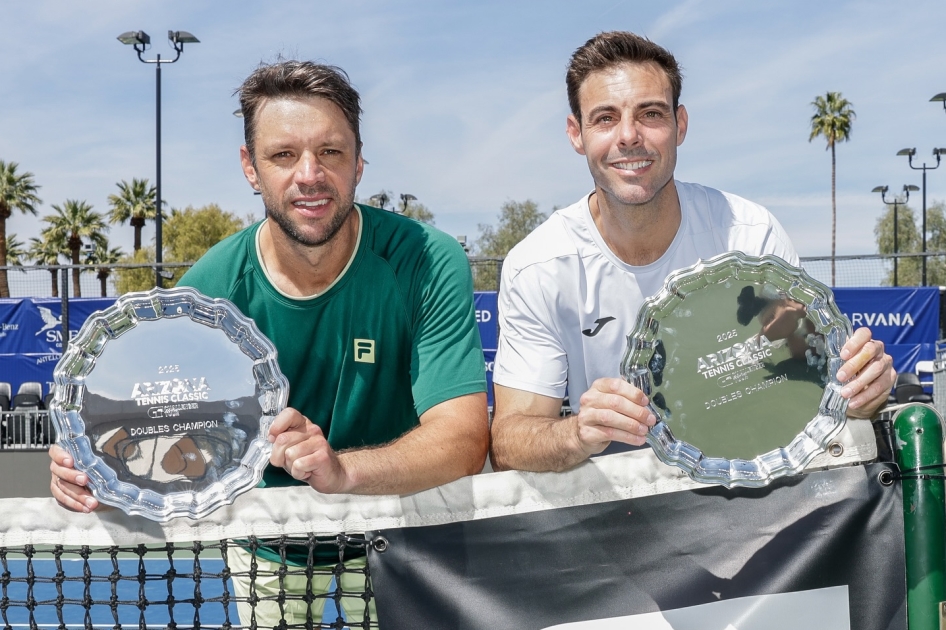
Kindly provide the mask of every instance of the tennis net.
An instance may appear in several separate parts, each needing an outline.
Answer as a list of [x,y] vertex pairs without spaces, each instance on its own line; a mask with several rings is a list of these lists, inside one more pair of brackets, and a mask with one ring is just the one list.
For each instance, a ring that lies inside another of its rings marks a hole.
[[345,527],[346,522],[277,524],[267,513],[279,518],[279,504],[297,503],[304,494],[262,493],[263,502],[248,501],[219,511],[217,518],[159,524],[128,516],[110,507],[89,515],[68,513],[49,499],[0,499],[0,570],[0,620],[3,629],[22,628],[378,628],[365,552],[366,540],[362,534],[328,533]]
[[[199,521],[180,518],[161,524],[105,507],[87,515],[63,511],[52,499],[0,499],[0,620],[3,628],[332,628],[404,628],[396,620],[403,602],[390,587],[381,595],[382,613],[379,626],[374,587],[397,586],[417,566],[437,567],[439,559],[427,551],[402,563],[389,543],[394,529],[417,528],[421,537],[441,526],[469,527],[470,535],[458,535],[456,549],[475,539],[473,522],[605,503],[705,487],[686,478],[679,469],[663,466],[646,450],[600,458],[565,474],[507,472],[469,477],[415,495],[370,497],[321,495],[306,487],[254,489]],[[808,468],[851,465],[877,456],[869,421],[850,428],[851,437],[837,453],[820,455]],[[451,580],[436,572],[418,591],[423,594],[441,587],[451,592],[465,584],[466,571],[483,567],[481,557],[451,550],[447,555],[459,563],[458,578]],[[505,560],[496,566],[519,566],[517,555],[534,542],[516,542],[509,564]],[[543,529],[520,531],[524,539],[551,534]],[[522,576],[522,588],[528,594],[537,576]],[[494,623],[473,623],[465,627],[512,627]],[[482,577],[473,588],[478,594],[490,582]],[[377,561],[373,580],[366,558]],[[465,599],[458,591],[448,608]]]

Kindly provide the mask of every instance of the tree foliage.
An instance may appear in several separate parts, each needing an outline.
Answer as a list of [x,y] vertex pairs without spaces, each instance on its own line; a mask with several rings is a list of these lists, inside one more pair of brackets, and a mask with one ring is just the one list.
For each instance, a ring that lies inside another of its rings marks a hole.
[[124,256],[123,251],[118,247],[111,248],[107,241],[100,241],[95,244],[94,248],[86,257],[85,264],[98,265],[96,269],[96,275],[100,283],[100,291],[101,297],[107,297],[107,280],[112,271],[112,265],[120,262]]
[[16,234],[8,234],[6,237],[6,247],[7,265],[12,266],[22,266],[27,258],[27,251],[23,242],[19,240]]
[[[62,251],[56,243],[49,239],[48,234],[43,233],[41,238],[31,237],[27,257],[37,265],[44,266],[54,266],[59,264]],[[49,269],[51,276],[51,293],[52,297],[59,297],[58,269]]]
[[[55,214],[42,217],[49,225],[42,233],[64,252],[69,252],[71,262],[74,266],[80,264],[80,250],[84,242],[95,245],[108,242],[104,234],[109,228],[101,214],[94,211],[92,206],[84,201],[76,200],[67,200],[60,206],[52,205]],[[72,273],[74,297],[81,297],[80,276],[80,269],[73,268]]]
[[223,210],[216,204],[210,204],[196,209],[190,206],[182,210],[174,209],[164,223],[164,235],[167,259],[176,262],[195,262],[212,246],[243,228],[245,222],[234,214]]
[[[211,247],[228,236],[232,235],[244,227],[244,221],[232,213],[224,211],[216,203],[198,208],[188,207],[183,210],[173,209],[163,224],[164,262],[195,262]],[[116,288],[120,293],[151,289],[154,285],[154,271],[150,268],[118,270]],[[153,263],[155,259],[153,247],[145,247],[121,261],[128,263]],[[187,269],[177,268],[172,270],[173,276],[164,286],[174,286]]]
[[497,257],[505,257],[511,249],[543,222],[548,217],[543,213],[539,212],[537,204],[530,199],[522,202],[514,201],[507,201],[502,205],[496,227],[484,224],[478,225],[480,233],[475,245],[475,253],[480,256]]
[[149,266],[130,268],[119,268],[115,270],[115,284],[116,290],[119,295],[135,291],[149,290],[155,286],[155,271],[153,265],[155,261],[155,251],[153,246],[146,246],[119,260],[120,263],[129,264],[148,264]]
[[415,200],[411,200],[406,203],[401,205],[402,209],[401,213],[405,216],[425,224],[431,225],[435,225],[435,218],[433,212],[428,209],[425,205]]
[[835,147],[838,142],[849,141],[853,122],[856,116],[851,103],[838,92],[829,92],[824,96],[817,96],[811,104],[815,110],[810,122],[810,133],[809,142],[820,136],[824,137],[827,143],[826,150],[831,150],[831,184],[832,206],[832,239],[831,252],[832,260],[831,283],[835,286],[836,222],[837,211],[836,202],[836,156]]
[[[899,204],[896,211],[897,219],[897,229],[896,250],[894,240],[894,206],[888,205],[877,221],[874,231],[878,246],[878,250],[880,254],[906,253],[920,253],[922,249],[921,218],[916,210],[905,204]],[[927,252],[946,252],[946,203],[938,201],[927,207]],[[919,286],[922,281],[922,258],[918,257],[898,258],[896,268],[896,286]],[[927,285],[946,285],[946,257],[928,257],[927,262]],[[894,269],[892,264],[883,284],[894,287]]]
[[156,215],[156,187],[149,184],[148,180],[133,178],[131,185],[125,179],[116,184],[119,189],[119,194],[113,194],[108,197],[110,208],[108,215],[109,222],[123,225],[128,221],[134,230],[134,251],[138,251],[141,247],[141,232],[147,220],[154,220]]
[[[544,221],[548,217],[538,210],[538,206],[532,199],[520,202],[509,200],[502,205],[496,226],[478,224],[479,235],[474,244],[473,250],[476,256],[492,258],[504,258],[510,250]],[[499,285],[499,265],[487,265],[480,262],[473,266],[474,286],[475,290],[496,290]]]
[[[36,194],[39,188],[35,183],[33,174],[29,172],[18,173],[19,164],[15,162],[6,162],[0,159],[0,267],[7,266],[7,253],[6,222],[11,217],[14,210],[24,213],[37,214],[36,206],[42,202]],[[0,268],[0,298],[9,296],[9,289],[6,270]]]

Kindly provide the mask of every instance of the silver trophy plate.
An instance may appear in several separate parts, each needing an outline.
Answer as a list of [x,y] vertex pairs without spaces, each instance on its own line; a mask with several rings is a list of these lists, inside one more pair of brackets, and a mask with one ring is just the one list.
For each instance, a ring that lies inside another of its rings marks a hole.
[[657,422],[646,439],[662,461],[680,467],[694,480],[731,486],[765,486],[775,478],[799,472],[828,445],[845,423],[847,400],[841,397],[836,374],[841,365],[840,350],[851,334],[850,322],[839,312],[829,288],[775,256],[752,257],[734,251],[670,274],[660,292],[644,301],[622,363],[622,377],[646,393]]
[[258,484],[272,449],[267,437],[274,417],[287,405],[288,383],[277,366],[275,346],[231,302],[209,298],[188,287],[130,293],[118,299],[114,305],[89,317],[54,370],[55,394],[49,410],[58,432],[58,443],[73,456],[76,468],[88,474],[91,491],[100,501],[136,515],[163,522],[181,516],[200,518]]

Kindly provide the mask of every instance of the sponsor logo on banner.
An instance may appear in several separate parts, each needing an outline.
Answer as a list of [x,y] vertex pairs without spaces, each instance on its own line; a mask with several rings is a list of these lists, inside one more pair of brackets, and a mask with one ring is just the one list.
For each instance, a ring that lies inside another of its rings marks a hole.
[[542,630],[625,630],[629,628],[636,630],[703,630],[707,628],[718,628],[722,630],[745,630],[761,628],[768,630],[794,630],[807,627],[822,630],[851,630],[848,589],[845,585],[808,591],[752,596],[727,600],[678,609],[597,620],[576,622],[546,627]]
[[870,327],[875,326],[914,326],[914,320],[910,312],[900,313],[854,312],[856,313],[846,314],[855,328],[861,326],[866,326]]
[[[37,306],[37,310],[38,310],[43,323],[42,327],[34,335],[38,336],[62,324],[62,316],[56,317],[48,307]],[[61,335],[60,337],[60,343],[61,341]]]

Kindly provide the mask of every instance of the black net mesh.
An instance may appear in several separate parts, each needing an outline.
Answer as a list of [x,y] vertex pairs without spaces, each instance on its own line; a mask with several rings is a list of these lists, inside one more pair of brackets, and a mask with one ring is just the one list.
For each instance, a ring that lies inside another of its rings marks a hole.
[[[244,540],[99,547],[40,546],[0,547],[0,614],[4,628],[281,628],[377,628],[368,568],[364,562],[366,540],[361,536],[340,535],[330,538],[308,535],[299,537],[285,536],[274,539],[248,538]],[[304,566],[268,561],[262,550],[285,557],[287,548],[306,548],[310,561]],[[313,559],[327,546],[337,552],[338,562],[332,565],[316,565]]]

